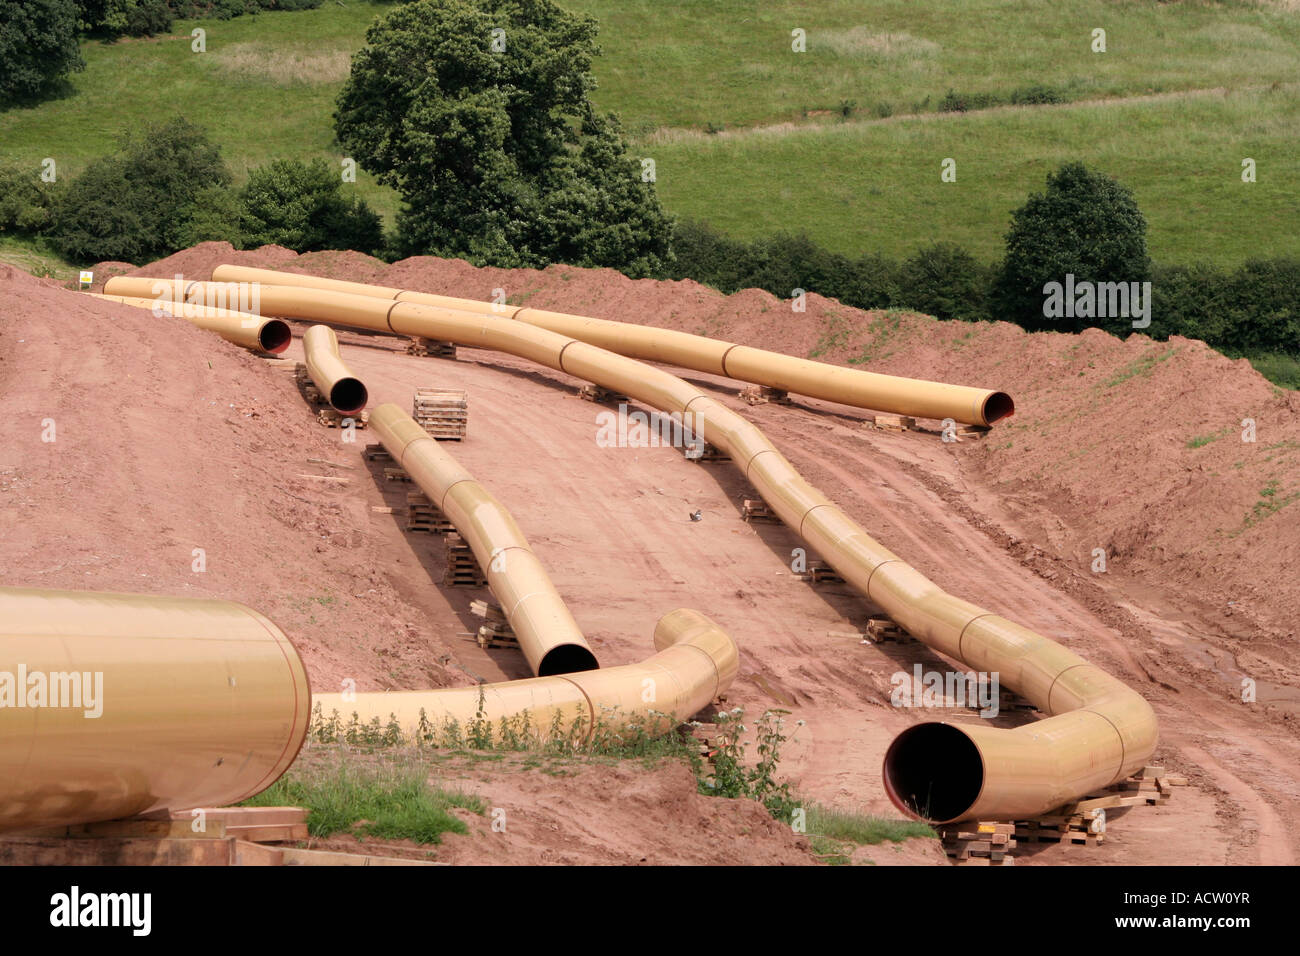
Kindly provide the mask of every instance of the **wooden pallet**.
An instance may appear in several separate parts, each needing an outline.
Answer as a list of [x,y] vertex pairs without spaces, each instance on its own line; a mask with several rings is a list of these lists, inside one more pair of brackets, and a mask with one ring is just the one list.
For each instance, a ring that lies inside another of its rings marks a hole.
[[785,405],[793,404],[785,390],[761,385],[749,385],[738,392],[738,396],[744,400],[751,406],[769,403]]
[[411,477],[408,472],[401,468],[396,466],[388,466],[383,468],[385,479],[389,481],[397,481],[408,482],[412,481]]
[[451,359],[457,359],[457,347],[455,343],[445,341],[429,339],[422,337],[414,337],[406,348],[406,353],[412,355],[420,357],[433,357]]
[[586,383],[579,387],[578,397],[584,400],[601,404],[620,404],[629,402],[628,396],[592,383]]
[[477,641],[480,647],[489,648],[502,646],[518,648],[518,640],[502,608],[497,604],[481,600],[471,602],[471,612],[483,618],[484,622],[477,630]]
[[978,866],[1001,865],[1014,865],[1013,851],[1017,845],[1015,823],[977,822],[936,828],[943,849],[954,865],[974,865]]
[[1068,806],[1064,811],[1076,812],[1134,806],[1158,806],[1168,802],[1175,787],[1189,785],[1186,776],[1170,774],[1161,766],[1150,764],[1137,773],[1102,790],[1088,795],[1082,800]]
[[977,440],[990,433],[992,429],[988,427],[972,425],[962,425],[957,428],[955,432],[956,437],[960,440],[966,438]]
[[890,414],[873,416],[870,420],[870,424],[877,429],[902,432],[916,429],[916,421],[914,417]]
[[876,616],[868,619],[866,623],[867,636],[871,643],[903,643],[912,642],[916,640],[889,617]]
[[807,572],[796,576],[801,580],[806,581],[815,585],[820,584],[844,583],[844,578],[833,568],[820,562],[810,562]]
[[780,518],[773,514],[767,504],[760,499],[743,499],[742,506],[742,516],[745,521],[758,521],[770,523],[779,523]]
[[413,491],[407,493],[407,518],[406,531],[439,534],[446,534],[455,530],[454,526],[437,505],[430,501],[423,492]]
[[702,440],[697,439],[686,443],[683,447],[683,454],[687,460],[699,463],[708,462],[725,462],[731,460],[730,456],[715,446]]
[[392,456],[382,444],[370,444],[364,447],[363,454],[364,458],[369,461],[392,461]]
[[450,532],[445,535],[447,565],[444,580],[445,585],[451,587],[484,587],[487,583],[487,579],[470,547],[458,533]]
[[[1015,823],[1015,836],[1018,841],[1033,843],[1054,843],[1064,846],[1097,846],[1105,842],[1104,811],[1095,811],[1103,816],[1077,814],[1066,817],[1044,817]],[[1099,832],[1093,828],[1097,826],[1100,819],[1102,828]]]
[[329,428],[343,427],[344,421],[350,421],[355,429],[365,429],[368,423],[369,415],[368,410],[363,410],[357,414],[345,416],[332,408],[320,408],[317,413],[318,422]]
[[468,410],[466,393],[462,390],[444,389],[432,387],[420,387],[415,390],[413,401],[413,417],[434,439],[458,441],[464,438],[467,430]]

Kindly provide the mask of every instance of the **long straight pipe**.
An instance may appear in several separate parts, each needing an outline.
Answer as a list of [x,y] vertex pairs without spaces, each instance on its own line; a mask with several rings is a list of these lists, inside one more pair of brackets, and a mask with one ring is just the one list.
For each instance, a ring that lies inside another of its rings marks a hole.
[[306,369],[312,381],[333,408],[344,415],[354,415],[363,410],[368,401],[368,390],[361,380],[351,373],[341,358],[336,334],[332,328],[322,325],[314,325],[303,334],[303,344]]
[[369,424],[392,457],[453,524],[472,549],[519,642],[520,648],[534,673],[541,677],[597,669],[598,663],[585,637],[511,514],[408,415],[397,406],[388,402],[373,410]]
[[556,332],[625,356],[718,375],[848,405],[912,416],[987,426],[1014,413],[1014,402],[1006,392],[894,376],[838,366],[678,331],[562,313],[277,271],[222,264],[213,271],[213,281],[297,286],[416,303],[510,319]]
[[294,761],[310,721],[310,686],[297,651],[275,624],[254,610],[229,601],[93,592],[0,587],[0,830],[90,823],[158,811],[233,804],[264,790]]
[[[998,672],[1001,681],[1050,717],[1014,730],[937,721],[912,726],[892,742],[882,768],[886,792],[900,809],[932,822],[1026,817],[1042,814],[1119,780],[1141,768],[1154,750],[1158,730],[1153,710],[1138,693],[1059,644],[972,603],[949,594],[876,541],[802,477],[755,426],[688,383],[667,372],[547,330],[488,315],[313,289],[264,285],[260,287],[262,313],[448,341],[510,353],[625,394],[664,412],[680,414],[695,434],[724,450],[783,522],[820,553],[847,581],[928,646],[975,669]],[[132,295],[131,283],[153,281],[115,278]],[[204,294],[203,283],[191,283],[192,294]]]
[[334,714],[346,722],[354,713],[363,725],[377,719],[384,727],[394,718],[406,734],[441,733],[454,721],[463,734],[481,720],[484,731],[496,740],[507,726],[516,732],[525,729],[542,736],[557,732],[581,742],[589,739],[597,724],[615,730],[629,723],[651,733],[665,732],[694,715],[730,686],[738,670],[738,651],[731,637],[706,616],[692,609],[678,609],[661,618],[653,633],[657,653],[642,663],[529,679],[440,690],[348,694],[318,694],[313,697],[313,714],[328,721]]
[[155,315],[169,315],[183,319],[200,328],[214,332],[227,341],[250,350],[278,354],[287,350],[293,339],[288,324],[277,318],[270,318],[239,311],[193,304],[178,300],[132,296],[92,294],[97,298],[154,311]]

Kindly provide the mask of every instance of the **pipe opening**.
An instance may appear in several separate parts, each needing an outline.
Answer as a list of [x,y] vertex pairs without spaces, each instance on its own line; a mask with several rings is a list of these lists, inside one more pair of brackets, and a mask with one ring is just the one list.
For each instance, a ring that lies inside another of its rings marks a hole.
[[1014,414],[1014,402],[1008,394],[1003,392],[993,392],[985,399],[982,409],[982,413],[986,425],[990,426],[1002,419]]
[[588,648],[575,644],[562,644],[555,647],[544,656],[538,667],[538,677],[545,677],[600,669],[593,653]]
[[292,339],[291,331],[287,323],[277,319],[265,321],[259,333],[259,340],[260,346],[264,351],[274,354],[279,354],[288,348]]
[[361,411],[365,406],[368,400],[368,391],[360,380],[348,377],[339,379],[331,390],[329,398],[330,404],[341,413],[347,415],[354,414]]
[[884,762],[884,784],[891,801],[901,810],[928,822],[939,823],[960,820],[973,807],[982,790],[984,779],[983,761],[978,748],[968,735],[953,725],[938,723],[924,723],[909,728],[897,736],[887,751]]

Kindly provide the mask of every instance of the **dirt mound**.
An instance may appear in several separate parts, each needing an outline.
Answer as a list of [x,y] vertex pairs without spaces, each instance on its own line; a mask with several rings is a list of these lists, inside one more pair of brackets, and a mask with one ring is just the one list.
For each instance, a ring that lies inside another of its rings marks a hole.
[[[328,252],[297,256],[275,246],[239,254],[223,243],[205,243],[139,271],[152,275],[175,270],[206,279],[217,264],[229,261],[480,299],[502,294],[512,303],[672,328],[874,371],[1003,389],[1015,397],[1018,413],[976,448],[964,450],[972,477],[988,484],[1023,521],[1025,537],[1091,573],[1096,549],[1104,550],[1108,575],[1139,575],[1223,616],[1231,633],[1244,621],[1278,639],[1293,637],[1300,612],[1300,579],[1288,571],[1300,556],[1300,536],[1293,531],[1300,486],[1300,395],[1273,387],[1244,360],[1232,361],[1197,341],[1178,338],[1160,344],[1138,334],[1123,340],[1097,329],[1078,335],[1026,332],[1010,323],[947,323],[911,313],[862,311],[810,293],[803,312],[759,289],[725,296],[697,283],[630,279],[612,270],[553,266],[541,271],[477,268],[462,260],[415,257],[388,266],[360,254]],[[1255,441],[1242,441],[1246,418],[1253,421]]]
[[347,475],[352,472],[311,461],[354,462],[359,445],[340,445],[340,431],[320,429],[305,416],[291,376],[183,321],[79,295],[10,267],[0,267],[0,395],[11,427],[0,451],[0,501],[6,530],[0,538],[0,580],[6,585],[221,597],[255,606],[291,634],[317,687],[331,687],[350,676],[363,688],[396,686],[384,655],[401,658],[411,678],[436,686],[465,682],[462,674],[448,675],[437,659],[444,652],[427,620],[393,591],[383,574],[364,503],[306,475]]

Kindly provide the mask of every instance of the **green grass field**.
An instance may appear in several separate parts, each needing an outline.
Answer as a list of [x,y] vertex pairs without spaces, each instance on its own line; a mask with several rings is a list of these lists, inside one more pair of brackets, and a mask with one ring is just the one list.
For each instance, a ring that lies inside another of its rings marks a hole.
[[[1210,261],[1228,267],[1248,257],[1300,253],[1295,130],[1299,128],[1300,14],[1270,3],[983,0],[822,0],[813,6],[775,3],[560,0],[602,20],[597,103],[622,115],[638,155],[655,158],[661,195],[672,213],[706,220],[741,238],[783,229],[807,232],[831,250],[904,256],[931,239],[956,240],[982,259],[996,258],[1013,209],[1063,160],[1082,159],[1132,186],[1151,225],[1151,253],[1160,262]],[[330,0],[318,10],[176,24],[171,38],[84,44],[87,71],[73,76],[71,95],[33,108],[0,112],[0,159],[34,164],[53,156],[66,177],[112,146],[118,130],[182,113],[208,127],[240,182],[252,167],[279,158],[344,157],[331,128],[333,102],[368,24],[390,6],[363,0]],[[1047,85],[1072,102],[955,114],[935,111],[947,90],[1001,95],[1035,84]],[[355,190],[390,219],[398,198],[362,172]],[[939,164],[946,156],[957,160],[957,183],[940,183]],[[1241,183],[1241,161],[1248,156],[1258,163],[1258,182]],[[189,32],[204,27],[208,52],[192,53]],[[1107,53],[1091,53],[1092,29],[1106,29]],[[790,50],[794,28],[807,31],[807,52]],[[857,104],[846,118],[838,110],[847,100]]]

